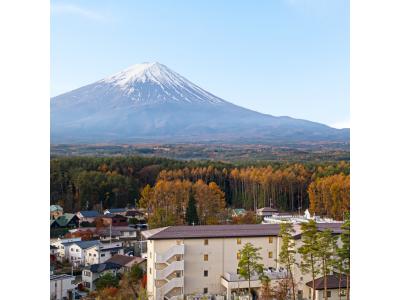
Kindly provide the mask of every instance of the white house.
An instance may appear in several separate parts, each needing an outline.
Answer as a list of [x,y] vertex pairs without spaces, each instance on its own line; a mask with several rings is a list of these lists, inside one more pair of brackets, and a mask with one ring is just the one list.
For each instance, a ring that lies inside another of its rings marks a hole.
[[63,245],[67,253],[65,257],[69,262],[76,266],[82,265],[86,265],[87,264],[86,259],[86,253],[94,249],[99,249],[100,247],[100,241],[96,240],[91,240],[93,241],[80,241],[69,243],[64,243]]
[[68,254],[68,250],[69,248],[65,245],[71,244],[75,242],[81,241],[81,239],[79,236],[78,238],[74,238],[62,239],[59,238],[50,242],[50,245],[55,247],[58,249],[53,251],[57,259],[57,260],[62,261],[68,258],[69,252]]
[[75,280],[75,276],[70,275],[66,274],[62,274],[60,275],[50,275],[50,299],[53,300],[58,300],[71,299],[72,294],[75,287],[75,285],[71,281]]
[[116,241],[118,242],[104,243],[99,243],[98,247],[92,247],[87,249],[85,253],[84,265],[86,265],[99,264],[104,262],[113,256],[117,254],[123,254],[122,242],[120,241]]

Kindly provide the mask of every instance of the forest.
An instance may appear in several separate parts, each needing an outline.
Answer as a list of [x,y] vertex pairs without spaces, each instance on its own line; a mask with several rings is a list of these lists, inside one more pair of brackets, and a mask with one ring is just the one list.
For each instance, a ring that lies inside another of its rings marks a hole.
[[191,198],[195,206],[200,224],[210,224],[221,223],[225,221],[226,208],[244,208],[251,211],[266,206],[273,206],[282,211],[302,211],[309,208],[312,213],[342,220],[344,213],[349,210],[350,200],[350,164],[344,161],[334,162],[302,163],[267,161],[245,165],[241,164],[198,160],[186,161],[155,157],[123,156],[119,157],[52,157],[51,162],[50,178],[51,196],[51,203],[63,205],[65,211],[75,212],[84,209],[103,209],[131,205],[142,206],[148,210],[155,224],[187,224],[186,212]]

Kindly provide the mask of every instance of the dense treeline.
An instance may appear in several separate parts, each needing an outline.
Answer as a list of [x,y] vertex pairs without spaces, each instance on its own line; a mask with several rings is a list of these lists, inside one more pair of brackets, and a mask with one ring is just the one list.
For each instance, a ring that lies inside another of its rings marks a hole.
[[[237,166],[225,163],[200,161],[181,161],[162,158],[126,157],[107,157],[103,158],[87,157],[55,158],[51,159],[51,202],[63,205],[66,211],[76,211],[82,209],[97,209],[124,206],[128,204],[135,204],[142,197],[145,186],[147,192],[155,193],[157,208],[169,212],[174,211],[173,221],[177,224],[184,222],[184,214],[190,194],[194,195],[198,207],[200,201],[209,201],[200,198],[197,186],[201,186],[204,192],[211,187],[218,189],[224,200],[224,206],[251,209],[272,205],[282,210],[296,211],[310,207],[311,211],[319,214],[340,218],[349,207],[349,178],[350,168],[348,162],[312,164],[266,162],[250,166]],[[162,223],[170,223],[162,213],[159,217]],[[216,220],[203,221],[207,223],[215,223]],[[154,202],[149,201],[149,206]]]

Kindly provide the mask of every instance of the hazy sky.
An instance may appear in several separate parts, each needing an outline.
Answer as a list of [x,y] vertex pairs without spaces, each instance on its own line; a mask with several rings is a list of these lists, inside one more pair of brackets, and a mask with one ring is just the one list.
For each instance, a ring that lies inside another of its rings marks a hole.
[[226,100],[257,111],[274,115],[285,115],[320,122],[337,127],[349,127],[349,2],[345,0],[325,0],[213,1],[155,0],[105,1],[97,0],[75,1],[59,1],[51,0],[51,95],[54,96],[96,81],[136,63],[155,61],[164,64],[206,90]]

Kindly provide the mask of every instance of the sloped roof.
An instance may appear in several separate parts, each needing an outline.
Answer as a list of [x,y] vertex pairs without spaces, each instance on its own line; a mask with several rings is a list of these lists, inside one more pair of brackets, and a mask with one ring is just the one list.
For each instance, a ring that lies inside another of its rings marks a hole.
[[249,237],[272,236],[278,236],[280,229],[280,224],[241,224],[239,225],[209,225],[187,226],[174,226],[161,228],[157,231],[144,231],[143,235],[151,240],[164,239],[199,238],[218,238],[241,237]]
[[50,205],[50,210],[51,212],[56,211],[61,211],[64,209],[59,205]]
[[[123,255],[116,254],[107,260],[106,262],[109,262],[114,263],[119,265],[124,266],[132,262],[138,263],[144,261],[144,259],[140,257],[131,256]],[[140,261],[138,260],[139,258],[140,260]]]
[[73,244],[75,244],[81,248],[82,249],[87,249],[97,245],[100,245],[100,241],[98,240],[91,240],[87,241],[79,241],[63,243],[61,243],[65,246]]
[[126,208],[112,208],[105,210],[108,211],[110,213],[121,213],[126,211]]
[[64,227],[62,226],[67,226],[69,223],[76,215],[71,213],[66,213],[61,216],[59,216],[56,220],[59,226]]
[[[339,287],[339,274],[335,274],[333,275],[328,275],[327,278],[327,289],[338,289]],[[324,277],[320,277],[315,280],[315,289],[318,290],[323,290],[324,288]],[[343,274],[340,282],[341,284],[341,288],[346,288],[347,286],[347,279],[346,275]],[[314,282],[310,281],[306,283],[306,285],[312,288]]]
[[105,262],[103,263],[97,264],[93,264],[84,268],[85,270],[89,270],[94,273],[100,273],[107,270],[114,269],[120,269],[121,267],[122,266],[111,262]]
[[257,210],[259,212],[278,212],[278,210],[274,208],[270,207],[264,207]]
[[100,213],[98,211],[92,210],[88,210],[86,211],[80,211],[80,214],[84,217],[96,217],[100,216]]

